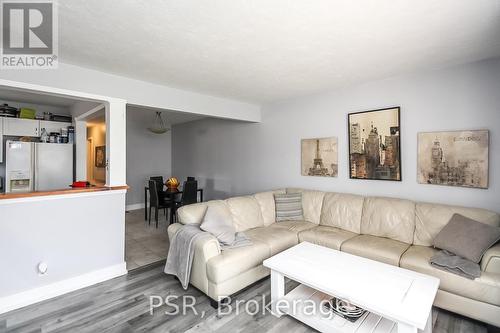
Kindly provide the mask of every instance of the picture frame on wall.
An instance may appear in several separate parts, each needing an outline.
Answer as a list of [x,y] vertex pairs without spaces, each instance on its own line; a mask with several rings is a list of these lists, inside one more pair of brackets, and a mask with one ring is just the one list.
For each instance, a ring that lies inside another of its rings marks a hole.
[[428,184],[486,189],[488,188],[489,177],[489,130],[462,130],[460,131],[422,132],[418,134],[418,158],[417,179],[419,184]]
[[324,138],[301,139],[301,176],[307,176],[332,177],[337,177],[338,173],[338,141],[337,137],[328,137]]
[[106,165],[106,146],[104,145],[100,146],[95,147],[95,167],[100,168],[104,168]]
[[377,180],[398,181],[402,181],[401,143],[400,106],[352,113],[348,114],[349,169],[349,175],[351,179],[362,179]]

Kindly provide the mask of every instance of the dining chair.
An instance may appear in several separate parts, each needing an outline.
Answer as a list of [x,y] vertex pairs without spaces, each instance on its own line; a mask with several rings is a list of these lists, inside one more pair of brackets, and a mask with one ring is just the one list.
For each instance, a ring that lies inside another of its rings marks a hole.
[[161,201],[161,199],[164,186],[164,183],[163,176],[152,176],[151,175],[150,180],[154,180],[156,183],[157,192],[158,192]]
[[151,221],[151,212],[153,207],[155,210],[155,216],[156,228],[158,228],[158,211],[159,209],[163,209],[166,217],[167,215],[167,208],[171,208],[171,203],[164,200],[160,200],[160,198],[157,190],[158,186],[158,182],[154,180],[149,180],[148,182],[148,186],[150,194],[149,212],[149,216],[148,225],[150,225]]
[[188,180],[183,183],[182,193],[180,201],[175,201],[175,199],[171,208],[170,217],[170,223],[173,223],[174,217],[175,219],[177,209],[185,205],[194,204],[192,203],[197,203],[198,199],[198,188],[196,180]]

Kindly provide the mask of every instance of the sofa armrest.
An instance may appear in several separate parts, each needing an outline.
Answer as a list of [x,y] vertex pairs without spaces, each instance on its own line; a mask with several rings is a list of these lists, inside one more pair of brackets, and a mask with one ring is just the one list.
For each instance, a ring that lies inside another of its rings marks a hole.
[[[214,236],[209,237],[201,237],[195,241],[195,246],[192,266],[191,271],[190,283],[200,290],[207,294],[208,292],[208,279],[206,266],[209,259],[210,259],[221,254],[221,250],[219,242]],[[173,237],[176,232],[183,226],[181,223],[173,223],[167,229],[169,240]]]
[[500,243],[498,243],[486,251],[481,261],[481,271],[486,272],[500,274]]
[[168,226],[167,231],[169,241],[170,243],[172,239],[175,234],[182,226],[182,224],[178,223],[173,223]]
[[[206,262],[211,258],[221,253],[221,250],[219,242],[215,236],[205,237],[196,240],[195,245],[195,256],[199,256],[204,258]],[[167,232],[170,241],[175,234],[183,225],[180,223],[173,223],[168,227]]]

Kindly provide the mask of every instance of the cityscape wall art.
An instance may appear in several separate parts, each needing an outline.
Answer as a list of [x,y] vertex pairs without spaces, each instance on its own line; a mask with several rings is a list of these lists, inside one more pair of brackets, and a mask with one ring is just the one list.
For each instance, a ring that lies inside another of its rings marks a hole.
[[398,181],[402,181],[401,166],[400,125],[400,107],[393,107],[384,109],[352,113],[348,114],[349,161],[351,179],[365,179]]
[[302,139],[301,144],[301,175],[307,176],[338,177],[338,141],[336,137],[329,137],[326,138]]
[[424,184],[431,184],[468,187],[477,188],[488,188],[489,130],[469,130],[467,131],[429,132],[418,134],[418,182]]

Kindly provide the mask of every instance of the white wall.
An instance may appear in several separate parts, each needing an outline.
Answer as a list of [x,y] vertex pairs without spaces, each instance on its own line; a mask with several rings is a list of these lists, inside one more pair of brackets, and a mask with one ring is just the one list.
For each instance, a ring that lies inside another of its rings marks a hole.
[[134,107],[127,107],[127,184],[130,188],[127,194],[127,205],[142,205],[144,202],[144,187],[150,176],[163,176],[165,180],[172,175],[171,132],[163,134],[153,134],[146,129],[150,127],[155,116],[154,112],[150,110],[139,109]]
[[251,121],[260,121],[260,107],[256,105],[225,98],[216,97],[137,80],[59,62],[59,69],[15,70],[1,70],[0,75],[1,79],[17,81],[85,92],[125,99],[130,105],[138,105],[200,114],[210,116]]
[[[432,71],[378,81],[337,91],[297,99],[263,107],[261,124],[251,124],[224,120],[208,119],[175,126],[173,130],[173,172],[182,178],[188,175],[196,176],[205,189],[207,198],[218,198],[276,188],[295,186],[333,191],[407,198],[417,200],[483,207],[500,212],[500,58],[436,71]],[[417,184],[417,170],[417,133],[423,131],[457,130],[458,129],[490,129],[490,174],[488,190]],[[402,157],[403,182],[349,180],[348,172],[347,113],[401,105]],[[339,178],[304,177],[300,175],[300,138],[327,137],[336,135],[339,139]]]
[[[2,266],[0,277],[0,312],[43,299],[74,288],[79,288],[88,283],[97,283],[95,279],[105,279],[125,273],[124,252],[124,238],[125,190],[114,191],[0,200],[0,262]],[[47,275],[38,275],[36,266],[42,261],[48,264]],[[102,273],[95,273],[110,268],[109,274],[103,278]],[[75,277],[80,279],[71,283],[67,283]]]

